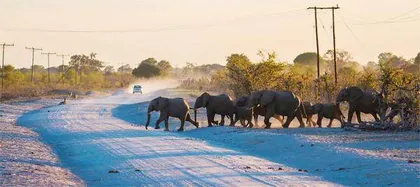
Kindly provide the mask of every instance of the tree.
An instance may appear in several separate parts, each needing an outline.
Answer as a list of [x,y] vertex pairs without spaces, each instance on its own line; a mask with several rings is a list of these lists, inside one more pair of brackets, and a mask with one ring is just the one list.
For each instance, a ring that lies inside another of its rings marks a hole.
[[133,69],[131,68],[129,64],[124,64],[126,65],[121,66],[116,70],[119,72],[126,73],[130,72],[131,73]]
[[385,52],[378,55],[378,64],[388,63],[389,61],[391,67],[401,68],[403,67],[407,67],[409,64],[409,62],[405,59],[403,57],[399,57],[395,55],[394,54],[389,52]]
[[420,51],[415,58],[414,60],[414,64],[420,67]]
[[160,75],[161,74],[161,70],[159,68],[149,61],[145,60],[140,63],[138,67],[133,69],[132,74],[137,77],[141,77],[148,78]]
[[228,57],[227,58],[227,62],[226,67],[228,71],[227,74],[228,79],[229,78],[230,82],[230,86],[233,91],[235,96],[248,95],[253,92],[251,80],[252,75],[252,64],[248,57],[246,55],[242,54],[233,54]]
[[157,66],[157,68],[158,66],[161,72],[161,74],[166,75],[172,70],[172,66],[171,65],[168,61],[164,60],[159,61],[156,65]]
[[[355,68],[357,69],[361,69],[361,66],[357,64],[354,63],[358,63],[353,61],[353,58],[349,52],[344,50],[339,49],[337,50],[336,51],[336,64],[337,70],[338,70],[344,67],[354,66],[360,66],[360,68]],[[334,52],[333,50],[329,50],[325,53],[324,58],[326,59],[327,63],[327,68],[329,72],[333,73],[334,71]],[[354,64],[349,64],[349,63],[353,63]]]
[[113,66],[108,65],[108,66],[105,67],[104,71],[106,75],[109,75],[115,72],[115,70]]
[[[307,52],[300,54],[293,60],[294,64],[298,64],[307,66],[316,67],[317,65],[317,53],[313,52]],[[325,61],[321,56],[320,58],[320,67],[324,67],[325,63]]]
[[142,62],[147,63],[154,65],[158,64],[157,63],[157,60],[153,58],[148,58],[144,60],[140,63],[144,63]]

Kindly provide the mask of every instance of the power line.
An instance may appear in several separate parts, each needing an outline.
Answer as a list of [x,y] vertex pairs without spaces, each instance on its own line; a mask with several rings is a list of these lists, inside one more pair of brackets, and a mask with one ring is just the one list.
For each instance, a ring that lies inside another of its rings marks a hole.
[[416,9],[420,9],[420,6],[418,6],[404,13],[394,17],[390,18],[387,20],[385,21],[389,21],[397,19],[402,17],[412,12],[418,10]]
[[157,32],[173,31],[182,30],[187,30],[202,29],[214,27],[214,26],[234,22],[249,20],[261,18],[280,16],[290,16],[290,14],[300,12],[306,9],[297,9],[283,12],[273,13],[261,15],[251,16],[238,17],[215,23],[202,24],[188,25],[183,25],[167,26],[159,28],[153,28],[131,29],[125,29],[109,30],[105,29],[91,30],[79,30],[57,29],[51,29],[29,28],[0,28],[0,30],[16,32],[34,32],[67,33],[134,33]]

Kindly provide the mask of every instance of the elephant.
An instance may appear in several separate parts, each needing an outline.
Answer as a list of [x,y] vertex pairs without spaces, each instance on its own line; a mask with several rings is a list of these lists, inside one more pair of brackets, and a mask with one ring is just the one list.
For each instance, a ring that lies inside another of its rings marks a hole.
[[150,122],[151,112],[156,111],[160,112],[160,114],[159,118],[156,122],[155,126],[155,130],[160,128],[159,124],[163,121],[165,122],[165,131],[169,131],[168,125],[168,121],[169,117],[173,117],[177,118],[181,120],[181,125],[178,131],[183,131],[184,129],[184,125],[185,121],[187,121],[191,123],[197,128],[199,127],[199,123],[192,120],[189,111],[190,108],[188,104],[184,99],[180,98],[172,98],[158,97],[154,99],[149,103],[147,114],[147,121],[145,127],[148,128]]
[[356,112],[358,122],[361,123],[361,118],[360,114],[361,112],[365,113],[370,114],[374,117],[376,121],[379,121],[378,115],[379,111],[380,101],[383,98],[375,91],[364,91],[358,87],[352,86],[354,87],[348,87],[341,89],[336,99],[336,103],[338,106],[340,102],[346,101],[349,103],[348,118],[348,123],[351,123],[352,117],[354,112]]
[[326,126],[330,128],[332,124],[332,121],[335,119],[339,120],[341,124],[341,127],[344,127],[343,117],[344,119],[344,117],[339,107],[339,105],[332,103],[325,104],[321,103],[317,103],[311,107],[314,112],[318,115],[317,124],[321,129],[322,125],[322,120],[324,117],[330,119],[328,126]]
[[[259,116],[263,116],[265,115],[265,111],[264,107],[260,106],[257,106],[252,109],[253,110],[248,110],[240,108],[239,110],[243,110],[250,111],[254,119],[254,123],[258,128],[258,118]],[[238,98],[235,103],[235,106],[246,107],[248,104],[249,100],[249,96],[245,96]],[[272,117],[278,120],[282,125],[284,121],[282,116],[276,114]],[[248,126],[252,129],[253,125],[252,123],[247,123],[252,126]],[[245,115],[244,115],[243,117],[249,117]],[[244,111],[243,113],[245,114]]]
[[234,101],[234,123],[237,124],[235,123],[239,120],[241,124],[243,127],[247,127],[247,126],[251,128],[253,127],[252,120],[253,113],[252,109],[249,109],[245,106],[247,106],[248,98],[247,96],[242,96]]
[[302,104],[304,108],[305,114],[304,112],[302,116],[306,118],[307,120],[306,119],[306,124],[310,127],[315,127],[316,125],[316,123],[312,120],[312,116],[316,114],[316,113],[313,108],[313,104],[310,102],[305,101],[305,102],[302,103]]
[[197,98],[194,105],[194,109],[195,111],[200,108],[205,107],[207,111],[208,128],[214,126],[211,124],[217,124],[218,122],[213,120],[215,119],[214,118],[215,114],[221,115],[221,122],[218,124],[223,127],[224,123],[224,119],[226,115],[230,120],[231,121],[230,126],[234,126],[234,121],[233,117],[234,113],[234,104],[232,100],[228,95],[224,94],[213,96],[206,92],[198,97]]
[[249,98],[248,108],[254,108],[260,106],[264,108],[264,122],[266,126],[265,128],[271,128],[270,118],[277,114],[278,115],[287,116],[286,122],[282,125],[284,128],[288,128],[292,120],[296,117],[298,120],[301,128],[305,127],[302,118],[302,114],[304,110],[302,103],[299,97],[292,93],[287,91],[260,90],[253,92]]

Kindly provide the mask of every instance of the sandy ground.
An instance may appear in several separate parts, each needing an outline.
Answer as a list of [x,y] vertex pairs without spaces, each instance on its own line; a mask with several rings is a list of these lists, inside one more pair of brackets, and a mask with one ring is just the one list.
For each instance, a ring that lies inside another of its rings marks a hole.
[[62,167],[57,156],[53,152],[50,147],[42,142],[38,134],[27,128],[16,125],[16,119],[26,112],[59,103],[62,100],[45,99],[40,100],[35,100],[24,102],[11,102],[7,104],[0,104],[0,186],[83,186],[84,184],[78,177],[72,174],[69,170]]

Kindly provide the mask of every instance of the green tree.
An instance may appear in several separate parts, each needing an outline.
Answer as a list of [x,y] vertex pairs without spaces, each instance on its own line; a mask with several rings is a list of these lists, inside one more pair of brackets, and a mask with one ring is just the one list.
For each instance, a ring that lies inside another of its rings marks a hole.
[[378,55],[378,64],[382,64],[390,62],[389,63],[389,64],[391,67],[395,67],[399,68],[406,67],[409,65],[409,62],[405,59],[403,57],[399,57],[395,55],[394,54],[389,52],[385,52]]
[[155,64],[148,61],[142,61],[139,65],[138,67],[133,69],[132,74],[137,77],[141,77],[148,78],[156,76],[158,76],[161,74],[161,70]]
[[420,51],[415,58],[414,60],[414,64],[420,67]]
[[[317,65],[317,53],[313,52],[307,52],[300,54],[293,60],[294,64],[305,65],[305,66],[316,67]],[[320,69],[323,69],[325,65],[325,61],[321,56],[320,58]]]
[[157,68],[158,66],[160,70],[162,75],[165,75],[169,74],[169,73],[172,69],[172,67],[170,63],[168,62],[170,61],[162,60],[160,61],[156,64]]
[[133,69],[131,68],[129,64],[127,64],[120,66],[117,70],[118,72],[125,73],[131,73]]

